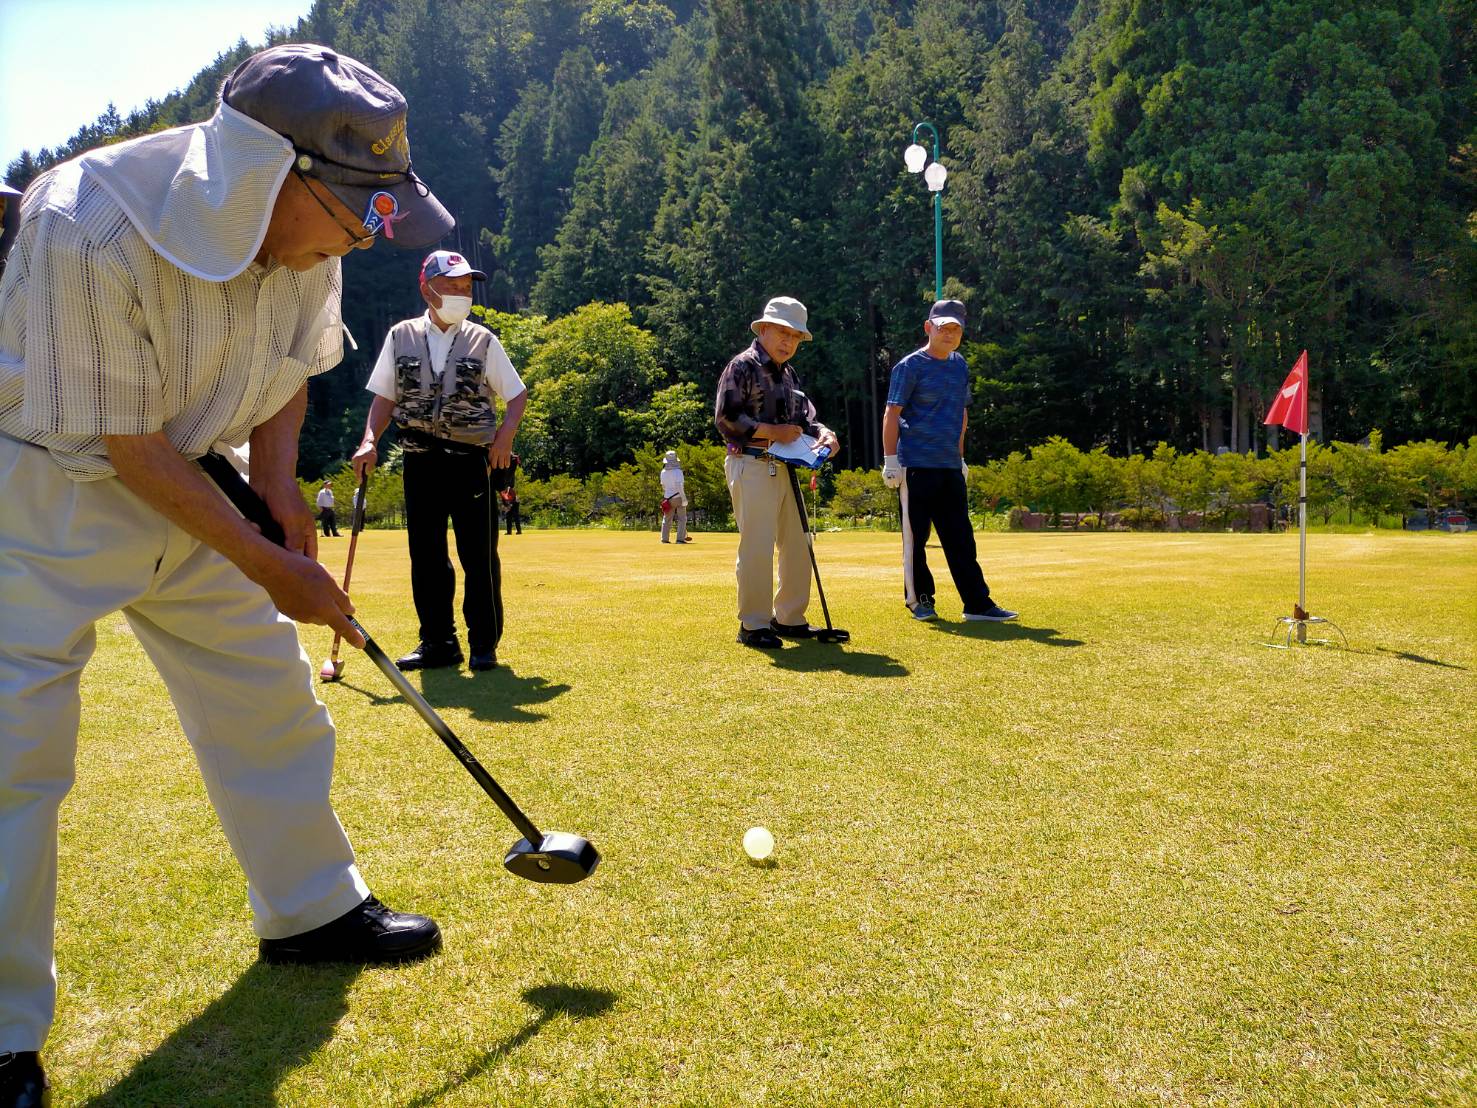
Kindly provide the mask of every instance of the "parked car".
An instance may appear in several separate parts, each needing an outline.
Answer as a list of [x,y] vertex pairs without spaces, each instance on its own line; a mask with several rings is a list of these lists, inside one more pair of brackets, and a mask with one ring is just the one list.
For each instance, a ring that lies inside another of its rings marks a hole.
[[1430,529],[1430,520],[1427,512],[1423,509],[1410,512],[1406,517],[1405,529],[1413,531],[1424,531]]
[[1435,528],[1441,530],[1456,533],[1466,532],[1470,526],[1469,516],[1465,512],[1456,510],[1446,510],[1439,513],[1436,519]]

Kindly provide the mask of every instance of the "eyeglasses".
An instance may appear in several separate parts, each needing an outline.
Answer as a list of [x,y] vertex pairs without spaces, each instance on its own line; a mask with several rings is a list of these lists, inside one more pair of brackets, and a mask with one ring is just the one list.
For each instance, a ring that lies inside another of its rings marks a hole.
[[356,247],[374,240],[375,235],[364,235],[354,228],[345,224],[339,216],[310,185],[306,176],[300,171],[295,170],[296,175],[303,183],[304,187],[330,217],[350,238],[352,245]]

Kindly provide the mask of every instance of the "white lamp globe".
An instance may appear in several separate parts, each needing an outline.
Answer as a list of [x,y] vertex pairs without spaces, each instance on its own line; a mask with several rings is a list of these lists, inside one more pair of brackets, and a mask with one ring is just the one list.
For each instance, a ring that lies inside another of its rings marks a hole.
[[923,146],[914,143],[905,150],[904,157],[906,167],[910,173],[917,173],[922,171],[927,160],[927,152]]
[[924,174],[924,178],[930,191],[938,192],[943,190],[947,174],[946,168],[940,163],[934,162],[928,166]]

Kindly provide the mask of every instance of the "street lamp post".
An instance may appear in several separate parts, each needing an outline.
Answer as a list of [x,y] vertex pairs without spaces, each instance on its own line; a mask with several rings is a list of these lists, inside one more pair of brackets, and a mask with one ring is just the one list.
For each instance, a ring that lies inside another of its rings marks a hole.
[[[941,142],[938,130],[931,122],[916,123],[912,133],[912,143],[904,153],[904,161],[908,170],[913,173],[923,172],[929,190],[934,194],[935,266],[936,300],[943,300],[942,225],[942,192],[948,172],[940,162],[941,152]],[[933,159],[929,163],[927,150],[918,142],[919,132],[925,128],[932,134],[933,146]]]

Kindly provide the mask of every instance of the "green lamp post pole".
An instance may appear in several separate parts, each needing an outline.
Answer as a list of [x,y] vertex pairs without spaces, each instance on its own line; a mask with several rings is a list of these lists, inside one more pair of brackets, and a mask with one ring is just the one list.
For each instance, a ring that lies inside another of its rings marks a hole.
[[[922,172],[929,189],[934,195],[935,265],[936,300],[943,300],[942,223],[942,192],[948,172],[941,163],[941,142],[938,130],[932,123],[924,121],[916,124],[912,132],[912,143],[904,153],[905,165],[909,171],[915,173]],[[919,134],[924,128],[931,133],[933,142],[933,158],[929,163],[927,150],[918,142]]]

